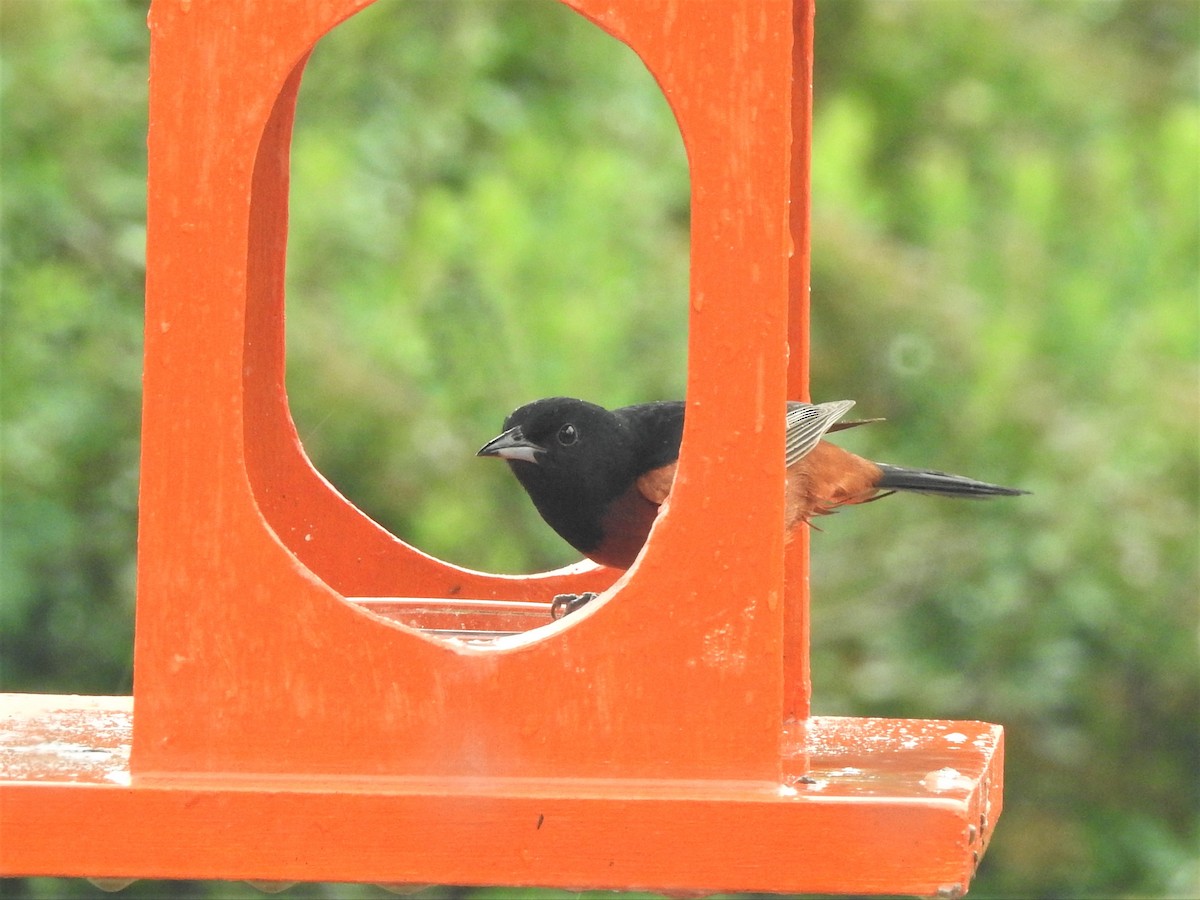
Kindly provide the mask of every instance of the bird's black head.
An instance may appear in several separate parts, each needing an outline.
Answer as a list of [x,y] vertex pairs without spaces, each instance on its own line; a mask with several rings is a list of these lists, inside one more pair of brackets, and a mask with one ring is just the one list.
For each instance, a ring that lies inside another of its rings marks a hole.
[[522,482],[528,487],[527,479],[553,482],[573,494],[580,484],[599,472],[609,478],[628,459],[629,451],[624,422],[602,407],[579,399],[563,397],[552,397],[531,402],[513,411],[504,422],[504,432],[478,451],[477,456],[493,456],[505,459]]
[[545,520],[568,541],[585,553],[599,538],[599,519],[609,502],[627,489],[638,475],[634,438],[624,420],[598,405],[572,398],[556,397],[538,400],[514,410],[504,422],[504,432],[482,447],[476,455],[504,458]]

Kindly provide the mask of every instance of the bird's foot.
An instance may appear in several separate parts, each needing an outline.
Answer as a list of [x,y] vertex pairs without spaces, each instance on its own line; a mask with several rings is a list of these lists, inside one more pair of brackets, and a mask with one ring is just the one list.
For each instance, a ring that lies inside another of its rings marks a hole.
[[598,596],[596,592],[585,592],[578,594],[559,594],[554,597],[550,609],[551,619],[557,620],[578,610]]

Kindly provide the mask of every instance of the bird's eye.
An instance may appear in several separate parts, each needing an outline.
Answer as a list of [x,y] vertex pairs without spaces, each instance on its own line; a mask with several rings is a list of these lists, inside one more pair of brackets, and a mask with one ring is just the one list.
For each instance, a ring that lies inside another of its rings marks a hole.
[[557,439],[560,445],[567,446],[574,444],[578,438],[576,427],[569,423],[562,426],[557,433]]

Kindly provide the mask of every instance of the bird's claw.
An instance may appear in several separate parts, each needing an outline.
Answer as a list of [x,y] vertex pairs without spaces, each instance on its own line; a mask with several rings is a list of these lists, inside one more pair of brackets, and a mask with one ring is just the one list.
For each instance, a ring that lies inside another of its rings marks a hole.
[[585,592],[578,594],[572,594],[568,593],[556,595],[551,603],[550,612],[552,620],[557,620],[578,610],[598,596],[596,592]]

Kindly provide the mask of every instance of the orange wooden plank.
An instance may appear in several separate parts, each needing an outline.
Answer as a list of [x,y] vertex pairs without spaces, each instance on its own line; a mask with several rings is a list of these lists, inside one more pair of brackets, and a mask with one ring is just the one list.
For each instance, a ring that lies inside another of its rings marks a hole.
[[812,783],[679,779],[296,777],[191,775],[151,778],[130,773],[127,760],[133,714],[130,699],[0,695],[0,872],[6,875],[490,884],[674,891],[762,891],[952,896],[964,890],[1000,812],[1003,744],[1001,729],[984,723],[816,717],[810,721],[807,738]]

